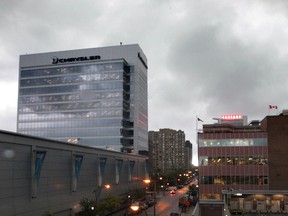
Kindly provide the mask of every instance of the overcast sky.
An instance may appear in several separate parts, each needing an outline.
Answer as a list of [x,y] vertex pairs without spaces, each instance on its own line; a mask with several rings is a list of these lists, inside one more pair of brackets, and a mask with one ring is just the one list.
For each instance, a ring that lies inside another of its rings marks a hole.
[[[61,0],[38,1],[34,0],[0,0],[0,94],[1,98],[0,115],[0,130],[16,131],[19,55],[23,54],[117,45],[121,42],[125,44],[139,44],[148,58],[149,118],[149,130],[158,130],[162,128],[170,128],[184,131],[187,137],[192,143],[196,143],[196,115],[206,123],[213,123],[212,118],[219,117],[223,114],[242,114],[248,116],[248,121],[256,119],[261,120],[268,114],[275,114],[288,107],[288,1],[284,0],[181,0]],[[269,104],[278,106],[278,110],[268,110]],[[202,128],[200,123],[197,128]]]

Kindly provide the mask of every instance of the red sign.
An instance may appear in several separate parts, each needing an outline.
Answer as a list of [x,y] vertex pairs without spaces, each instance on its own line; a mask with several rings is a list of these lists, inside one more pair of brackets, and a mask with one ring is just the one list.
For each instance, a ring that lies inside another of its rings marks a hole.
[[235,115],[225,115],[221,116],[221,119],[226,120],[238,120],[243,119],[243,116],[238,114],[233,114]]

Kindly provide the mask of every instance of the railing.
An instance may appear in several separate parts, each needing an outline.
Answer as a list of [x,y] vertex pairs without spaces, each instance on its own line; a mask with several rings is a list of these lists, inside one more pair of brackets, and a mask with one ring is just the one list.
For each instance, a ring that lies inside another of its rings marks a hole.
[[199,203],[198,201],[192,213],[192,216],[200,216],[199,213]]
[[224,215],[227,216],[231,216],[231,215],[226,202],[224,200]]

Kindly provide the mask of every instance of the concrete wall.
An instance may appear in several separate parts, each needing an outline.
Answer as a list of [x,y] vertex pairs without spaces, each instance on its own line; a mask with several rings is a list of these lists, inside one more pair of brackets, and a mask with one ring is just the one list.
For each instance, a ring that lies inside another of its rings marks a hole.
[[[0,215],[10,216],[14,215],[25,216],[41,215],[47,211],[55,213],[55,215],[73,215],[73,212],[79,211],[79,200],[84,197],[91,198],[102,198],[109,194],[124,195],[135,189],[145,187],[142,181],[146,176],[146,158],[141,156],[126,154],[78,145],[21,135],[14,133],[4,131],[0,131]],[[47,152],[42,166],[40,176],[37,180],[35,176],[35,156],[36,152]],[[73,155],[81,155],[83,158],[79,175],[77,180],[75,173],[75,167]],[[100,158],[106,158],[106,164],[102,178],[102,185],[100,175]],[[119,178],[117,177],[117,160],[122,160],[123,162]],[[111,188],[107,191],[104,187],[105,184],[110,184]],[[130,161],[136,161],[133,170],[132,170]]]

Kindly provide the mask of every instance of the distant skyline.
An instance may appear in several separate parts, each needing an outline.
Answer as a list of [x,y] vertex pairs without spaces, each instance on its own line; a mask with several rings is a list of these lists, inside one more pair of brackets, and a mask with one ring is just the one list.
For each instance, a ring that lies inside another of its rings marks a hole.
[[[275,114],[288,107],[287,95],[288,78],[287,74],[288,54],[288,2],[284,0],[271,1],[267,0],[242,1],[220,0],[204,0],[200,1],[192,0],[162,0],[154,1],[150,0],[122,1],[111,0],[105,1],[86,0],[82,1],[72,0],[38,2],[34,0],[19,1],[13,0],[1,0],[0,5],[0,94],[2,102],[0,109],[0,130],[16,131],[19,54],[36,53],[116,45],[121,44],[139,44],[148,58],[148,66],[149,130],[157,130],[161,128],[168,128],[184,131],[187,139],[196,145],[196,115],[206,123],[213,123],[212,118],[219,117],[223,114],[242,114],[248,116],[248,122],[255,119],[262,120],[267,114]],[[269,110],[269,105],[277,106],[278,110]]]

